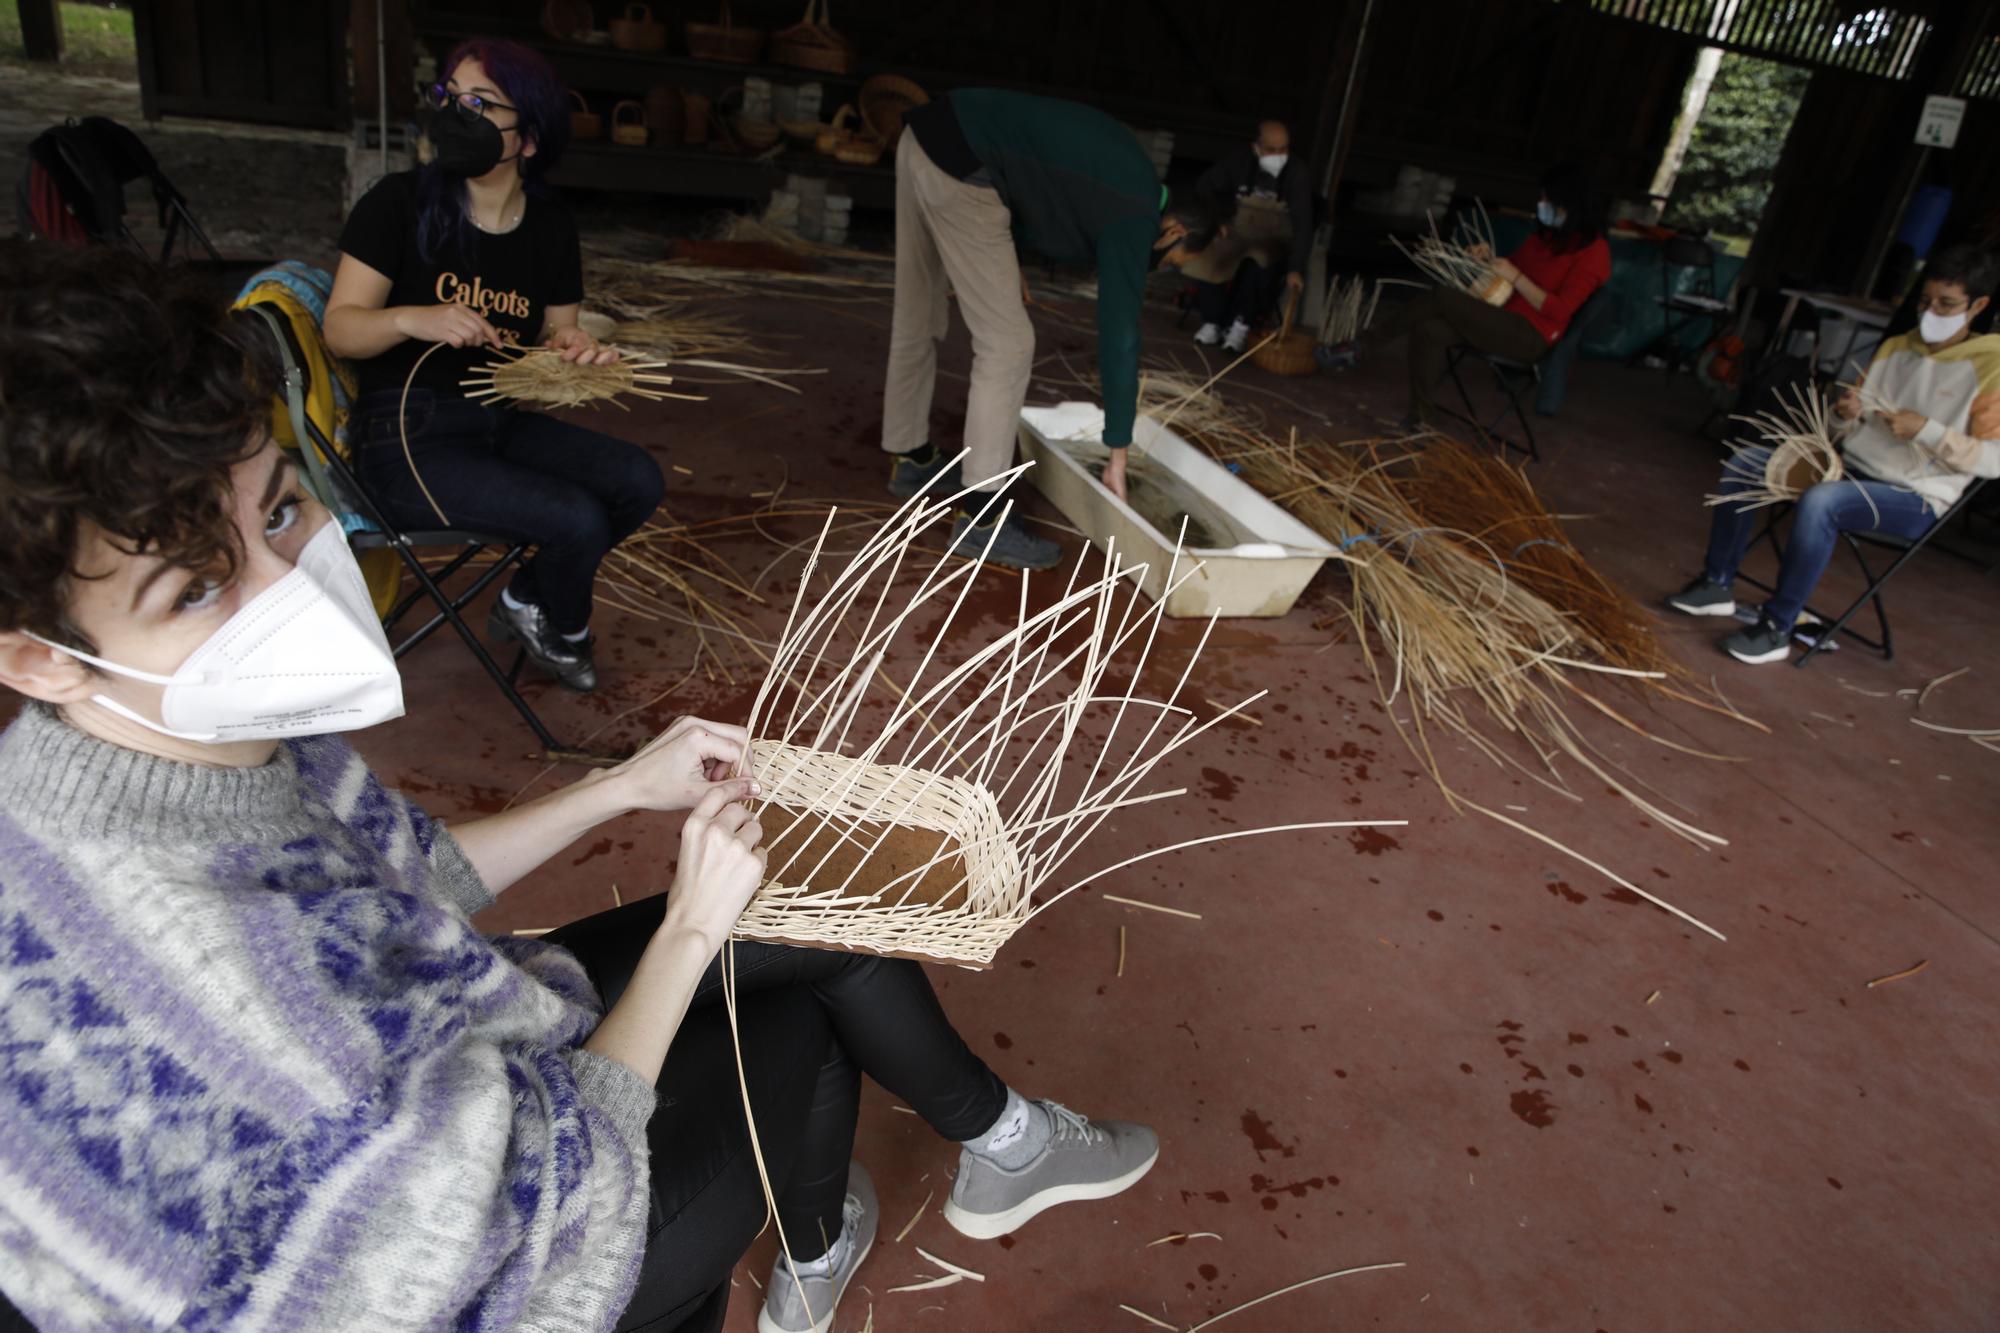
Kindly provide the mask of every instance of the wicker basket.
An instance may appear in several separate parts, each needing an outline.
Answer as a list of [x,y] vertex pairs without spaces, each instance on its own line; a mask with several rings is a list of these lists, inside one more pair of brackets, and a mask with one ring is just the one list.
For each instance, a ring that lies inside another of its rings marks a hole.
[[558,41],[583,42],[593,27],[593,14],[589,0],[546,0],[541,12],[541,27],[548,36]]
[[826,123],[816,120],[781,120],[777,122],[784,135],[801,144],[816,145],[819,134],[826,128]]
[[760,29],[733,26],[728,0],[723,0],[720,11],[720,22],[713,24],[688,22],[684,29],[690,55],[702,59],[732,63],[755,63],[763,51],[764,35]]
[[855,67],[856,55],[853,44],[830,26],[830,0],[808,0],[801,22],[775,32],[771,35],[771,59],[776,63],[840,75],[850,74]]
[[1839,454],[1812,447],[1797,440],[1788,440],[1772,449],[1765,468],[1764,477],[1766,488],[1770,493],[1797,497],[1812,486],[1821,482],[1839,480],[1844,476],[1844,468]]
[[888,146],[893,146],[899,138],[904,125],[903,116],[911,108],[928,103],[930,98],[923,88],[912,80],[894,74],[882,74],[871,77],[863,84],[856,98],[860,114],[870,130]]
[[850,165],[874,165],[880,160],[886,149],[884,141],[869,134],[858,134],[847,138],[836,146],[832,155],[836,161]]
[[667,42],[666,25],[654,19],[649,6],[643,3],[631,3],[626,6],[623,16],[612,20],[608,26],[613,45],[622,50],[647,52],[664,50]]
[[653,143],[662,146],[683,143],[686,130],[686,104],[682,91],[670,85],[655,85],[647,91],[644,103],[646,123]]
[[1028,882],[992,793],[974,783],[913,768],[878,764],[779,742],[757,741],[750,770],[767,795],[759,808],[770,875],[737,922],[737,937],[987,967],[1000,947],[1027,921],[1031,906]]
[[698,145],[707,142],[712,102],[706,94],[689,92],[684,94],[685,114],[684,142],[689,145]]
[[611,117],[611,137],[614,143],[626,146],[645,146],[648,141],[648,132],[645,120],[645,109],[641,103],[630,99],[621,101],[614,106]]
[[775,145],[783,135],[776,121],[747,119],[739,113],[730,122],[734,134],[745,146],[755,151],[762,151]]
[[1258,347],[1252,354],[1253,362],[1270,373],[1285,376],[1303,376],[1315,373],[1318,368],[1314,341],[1310,335],[1292,329],[1299,297],[1295,293],[1288,302],[1280,330],[1274,338]]
[[588,103],[579,92],[572,90],[570,94],[575,106],[571,113],[571,139],[578,141],[596,140],[602,136],[604,128],[603,117],[589,109]]
[[824,156],[833,156],[841,144],[854,135],[859,119],[859,114],[853,105],[847,104],[840,107],[829,123],[819,130],[814,142],[817,151]]

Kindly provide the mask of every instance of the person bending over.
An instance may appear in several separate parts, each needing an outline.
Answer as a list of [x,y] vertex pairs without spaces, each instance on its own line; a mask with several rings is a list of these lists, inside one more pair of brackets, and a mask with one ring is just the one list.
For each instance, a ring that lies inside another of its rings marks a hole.
[[1538,361],[1561,338],[1581,305],[1610,278],[1610,249],[1603,233],[1603,210],[1581,169],[1558,165],[1543,178],[1534,231],[1509,257],[1493,260],[1493,271],[1513,284],[1513,293],[1498,307],[1455,289],[1435,288],[1413,302],[1391,323],[1387,336],[1408,332],[1407,373],[1410,407],[1403,424],[1412,430],[1432,427],[1437,411],[1433,395],[1446,370],[1448,349],[1462,342],[1486,353],[1524,362]]
[[1222,222],[1216,242],[1183,266],[1183,275],[1195,285],[1195,304],[1202,322],[1193,339],[1197,343],[1239,353],[1245,349],[1251,328],[1268,313],[1276,294],[1275,276],[1281,273],[1285,298],[1294,300],[1303,292],[1305,267],[1311,256],[1313,224],[1312,194],[1306,162],[1293,154],[1289,131],[1282,120],[1261,121],[1254,138],[1232,150],[1203,173],[1196,187],[1206,204]]
[[885,388],[882,448],[892,456],[889,490],[897,496],[913,496],[953,462],[927,439],[939,344],[949,330],[947,290],[954,293],[972,339],[973,358],[965,424],[963,485],[975,488],[952,533],[955,553],[1016,568],[1045,569],[1059,558],[1059,546],[1000,516],[1006,497],[993,498],[1011,464],[1034,359],[1035,330],[1025,308],[1030,296],[1016,251],[1016,241],[1056,261],[1094,264],[1098,277],[1098,361],[1105,410],[1106,486],[1123,498],[1125,457],[1136,415],[1141,314],[1147,271],[1162,261],[1177,266],[1212,241],[1215,230],[1196,205],[1171,209],[1151,162],[1130,131],[1101,111],[1073,102],[1001,90],[961,89],[910,111],[898,146],[895,295]]
[[[2000,276],[2000,258],[1969,245],[1941,250],[1926,267],[1920,295],[1918,329],[1887,339],[1878,347],[1864,376],[1868,404],[1857,386],[1845,389],[1835,403],[1840,450],[1848,476],[1811,486],[1798,497],[1774,595],[1765,602],[1755,623],[1726,637],[1720,646],[1737,660],[1751,664],[1779,663],[1789,656],[1795,623],[1831,559],[1837,536],[1844,531],[1872,531],[1912,540],[1923,535],[1960,496],[1973,478],[2000,476],[2000,334],[1972,335],[1969,322],[1985,310]],[[1733,616],[1737,610],[1732,584],[1762,516],[1758,510],[1725,503],[1714,508],[1703,572],[1666,602],[1673,609],[1696,616]],[[1746,449],[1723,473],[1721,492],[1741,492],[1761,477],[1769,449]]]
[[[0,1238],[0,1300],[47,1328],[668,1330],[727,1297],[731,1270],[766,1222],[720,990],[717,953],[766,869],[740,728],[683,718],[629,761],[501,815],[446,827],[379,781],[338,733],[400,715],[397,669],[343,535],[265,434],[274,379],[254,322],[234,323],[215,298],[133,255],[0,246],[0,681],[26,701],[0,739]],[[1143,1176],[1158,1154],[1153,1132],[1021,1097],[966,1047],[915,962],[743,942],[734,952],[750,1098],[796,1275],[779,1259],[758,1322],[764,1333],[824,1330],[877,1231],[869,1177],[850,1158],[863,1073],[963,1147],[944,1215],[967,1236],[998,1237],[1058,1202],[1109,1197]],[[535,939],[481,934],[468,918],[594,825],[626,812],[688,810],[670,891]]]
[[574,690],[594,690],[597,680],[590,621],[596,572],[604,555],[650,517],[665,495],[662,471],[645,449],[538,412],[488,405],[466,398],[460,381],[507,350],[542,345],[560,349],[565,360],[610,363],[619,357],[577,326],[583,287],[576,224],[545,183],[567,140],[570,109],[566,91],[541,55],[512,41],[477,38],[462,42],[444,61],[445,80],[432,88],[434,160],[417,170],[389,175],[358,201],[339,238],[342,253],[324,323],[328,347],[357,362],[360,391],[354,433],[361,479],[395,524],[409,530],[447,525],[533,543],[537,549],[498,596],[488,626],[496,638],[517,640],[534,663]]

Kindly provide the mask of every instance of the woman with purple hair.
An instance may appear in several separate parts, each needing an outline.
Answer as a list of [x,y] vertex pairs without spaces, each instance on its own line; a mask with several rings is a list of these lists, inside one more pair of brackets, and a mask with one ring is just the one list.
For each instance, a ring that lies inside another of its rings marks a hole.
[[534,663],[574,690],[594,690],[597,681],[589,622],[594,578],[603,556],[650,517],[664,495],[658,464],[638,446],[535,412],[490,406],[465,398],[459,382],[500,349],[539,344],[559,349],[568,361],[614,362],[618,350],[601,346],[577,324],[583,292],[579,245],[573,218],[545,184],[568,138],[568,93],[543,56],[515,42],[474,37],[457,46],[443,63],[444,81],[432,87],[431,162],[383,179],[358,202],[342,231],[340,261],[324,324],[328,347],[356,363],[361,392],[354,429],[361,478],[392,521],[405,528],[435,527],[441,513],[451,526],[529,542],[537,549],[496,600],[489,625],[496,638],[517,640]]

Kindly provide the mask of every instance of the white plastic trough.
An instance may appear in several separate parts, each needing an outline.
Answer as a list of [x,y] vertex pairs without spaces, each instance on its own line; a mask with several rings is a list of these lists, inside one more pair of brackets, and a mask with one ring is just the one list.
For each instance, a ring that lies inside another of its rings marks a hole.
[[[1198,566],[1166,602],[1165,614],[1172,617],[1274,617],[1286,614],[1325,559],[1338,554],[1322,538],[1174,432],[1143,415],[1135,422],[1133,452],[1158,469],[1173,473],[1188,490],[1204,498],[1231,530],[1234,545],[1185,549],[1179,572]],[[1057,508],[1101,549],[1114,538],[1122,560],[1145,564],[1137,580],[1144,593],[1158,601],[1172,563],[1177,534],[1161,533],[1138,512],[1112,494],[1064,445],[1080,442],[1101,447],[1104,413],[1095,403],[1067,402],[1055,406],[1023,408],[1019,432],[1023,457],[1035,461],[1028,474]]]

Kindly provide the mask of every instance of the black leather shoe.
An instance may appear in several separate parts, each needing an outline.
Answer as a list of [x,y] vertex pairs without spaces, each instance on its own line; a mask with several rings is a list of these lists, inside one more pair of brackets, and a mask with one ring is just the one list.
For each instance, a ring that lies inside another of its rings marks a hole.
[[579,642],[567,640],[553,629],[543,608],[537,605],[510,606],[504,598],[495,598],[488,622],[489,634],[497,640],[519,642],[531,662],[567,687],[580,692],[592,692],[598,685],[594,662],[594,634]]

